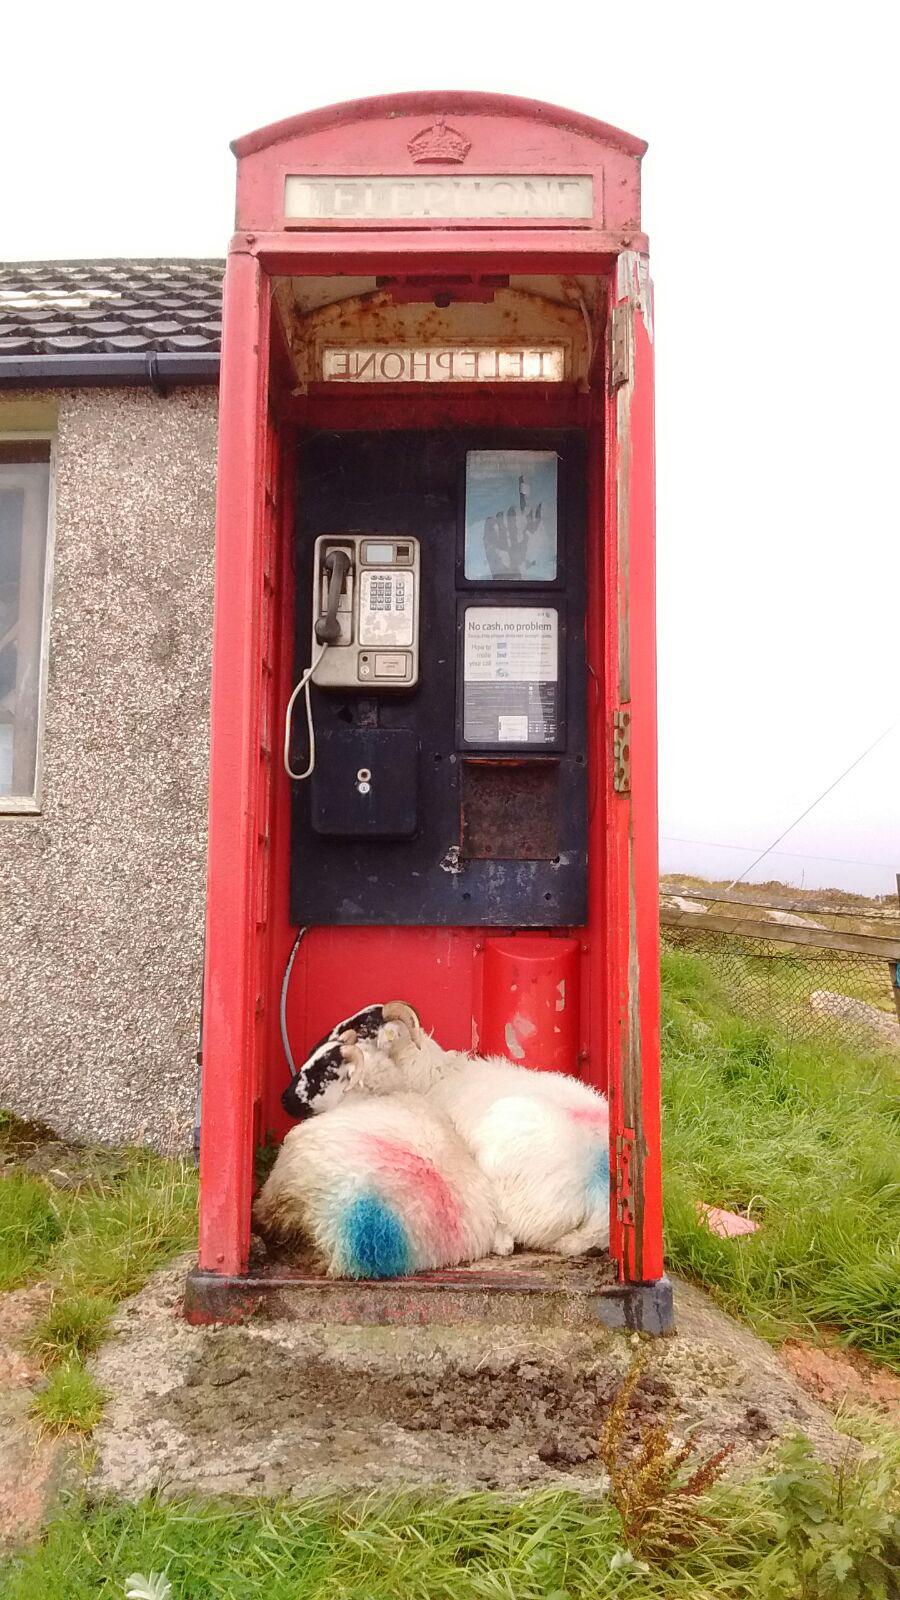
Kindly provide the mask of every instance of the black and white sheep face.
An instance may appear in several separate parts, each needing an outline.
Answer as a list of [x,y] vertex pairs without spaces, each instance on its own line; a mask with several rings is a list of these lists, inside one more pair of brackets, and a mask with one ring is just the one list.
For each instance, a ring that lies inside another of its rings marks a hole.
[[318,1114],[339,1103],[348,1089],[357,1058],[354,1052],[355,1036],[351,1031],[345,1031],[341,1039],[328,1039],[318,1045],[304,1063],[282,1095],[282,1105],[287,1114],[299,1120]]
[[336,1024],[329,1033],[318,1041],[282,1095],[282,1106],[289,1116],[301,1120],[325,1110],[338,1103],[347,1089],[354,1064],[354,1057],[346,1055],[342,1046],[355,1044],[357,1040],[374,1039],[385,1021],[382,1004],[372,1004]]
[[352,1016],[344,1019],[338,1023],[314,1045],[300,1071],[301,1073],[324,1046],[331,1044],[345,1035],[352,1033],[355,1041],[374,1039],[384,1022],[384,1008],[382,1004],[372,1004],[364,1008]]
[[331,1034],[316,1045],[282,1095],[282,1105],[288,1115],[299,1120],[321,1113],[337,1105],[352,1085],[354,1076],[365,1063],[363,1048],[371,1054],[385,1046],[378,1044],[397,1025],[391,1020],[402,1016],[404,1031],[419,1027],[417,1015],[404,1001],[370,1005],[336,1025]]

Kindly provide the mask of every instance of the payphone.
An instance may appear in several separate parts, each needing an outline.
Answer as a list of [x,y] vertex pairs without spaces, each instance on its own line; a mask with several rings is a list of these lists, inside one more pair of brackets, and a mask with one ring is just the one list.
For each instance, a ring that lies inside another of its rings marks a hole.
[[[317,538],[312,572],[316,601],[310,646],[310,662],[291,694],[285,717],[283,763],[288,776],[299,783],[308,780],[316,769],[316,738],[309,684],[325,688],[390,690],[415,687],[418,680],[419,591],[419,543],[415,537],[370,539],[350,536]],[[299,696],[305,696],[309,760],[301,773],[292,766],[291,753],[293,713]],[[357,780],[364,786],[371,775],[362,767]]]
[[321,688],[413,688],[417,682],[419,614],[417,598],[420,576],[419,541],[409,535],[399,539],[380,534],[377,539],[354,537],[338,540],[320,536],[315,545],[314,572],[319,594],[319,613],[313,625],[312,648],[324,644],[332,649],[321,656],[312,679]]

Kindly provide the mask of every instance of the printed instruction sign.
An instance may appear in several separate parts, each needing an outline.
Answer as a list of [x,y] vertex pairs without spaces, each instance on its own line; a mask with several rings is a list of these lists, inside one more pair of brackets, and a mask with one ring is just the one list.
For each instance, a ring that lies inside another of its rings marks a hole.
[[511,744],[555,744],[558,734],[559,619],[556,607],[469,607],[465,609],[463,667],[463,739],[468,744],[490,745]]

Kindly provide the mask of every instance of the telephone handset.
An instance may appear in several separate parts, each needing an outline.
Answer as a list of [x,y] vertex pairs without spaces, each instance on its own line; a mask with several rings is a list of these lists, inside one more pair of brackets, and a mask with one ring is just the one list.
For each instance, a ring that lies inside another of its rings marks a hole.
[[[320,536],[315,543],[313,579],[314,586],[311,661],[290,697],[285,720],[284,764],[289,777],[302,782],[310,776],[315,766],[315,739],[310,699],[310,680],[321,688],[373,692],[407,690],[418,684],[419,587],[420,573],[419,541],[412,536]],[[293,708],[300,693],[305,694],[310,756],[305,772],[295,772],[290,765],[290,739]]]

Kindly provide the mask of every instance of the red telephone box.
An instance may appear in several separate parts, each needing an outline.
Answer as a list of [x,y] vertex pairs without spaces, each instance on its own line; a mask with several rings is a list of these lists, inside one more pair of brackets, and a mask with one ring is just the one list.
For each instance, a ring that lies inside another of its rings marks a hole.
[[[200,1258],[187,1290],[190,1317],[221,1315],[266,1287],[248,1272],[255,1147],[285,1133],[283,1023],[298,1062],[336,1020],[375,1000],[407,999],[445,1046],[490,1048],[532,1066],[575,1072],[608,1093],[611,1107],[611,1249],[619,1278],[598,1301],[599,1317],[661,1332],[671,1325],[671,1295],[663,1271],[660,1167],[654,559],[652,299],[639,206],[642,141],[583,115],[533,101],[476,93],[418,93],[340,104],[288,120],[238,140],[237,224],[225,276],[217,528],[202,1106]],[[283,764],[283,724],[293,689],[313,662],[309,744],[301,692],[290,732]],[[323,654],[316,623],[340,645]]]

